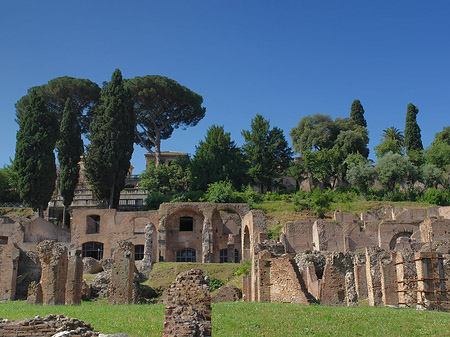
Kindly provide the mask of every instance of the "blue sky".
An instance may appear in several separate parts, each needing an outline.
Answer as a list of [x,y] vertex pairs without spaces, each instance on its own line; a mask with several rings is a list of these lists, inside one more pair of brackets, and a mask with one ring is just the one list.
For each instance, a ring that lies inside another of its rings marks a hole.
[[[330,114],[333,118],[348,116],[353,99],[361,99],[369,129],[371,157],[384,129],[393,125],[403,131],[407,104],[411,102],[419,108],[418,123],[421,128],[424,147],[429,146],[435,134],[450,124],[450,1],[444,0],[431,1],[296,1],[292,0],[222,1],[169,0],[163,1],[29,1],[1,0],[0,5],[0,139],[1,143],[0,166],[9,163],[9,157],[14,157],[16,127],[14,104],[33,86],[44,84],[55,77],[64,76],[87,78],[99,84],[109,79],[114,69],[119,68],[125,78],[155,74],[168,76],[203,96],[207,115],[195,128],[175,131],[171,139],[162,142],[162,150],[182,151],[194,154],[196,146],[212,124],[223,125],[239,146],[243,143],[241,130],[250,128],[250,121],[258,113],[270,120],[272,126],[280,127],[291,144],[289,132],[303,116],[319,113]],[[144,149],[136,147],[132,162],[138,174],[144,169]]]

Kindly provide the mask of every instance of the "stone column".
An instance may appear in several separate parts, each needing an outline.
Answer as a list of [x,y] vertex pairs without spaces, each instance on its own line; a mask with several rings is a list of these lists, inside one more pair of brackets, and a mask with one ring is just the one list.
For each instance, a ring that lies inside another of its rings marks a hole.
[[27,299],[27,304],[29,305],[42,304],[43,302],[43,298],[42,289],[40,283],[33,281],[29,284],[28,288]]
[[234,236],[231,234],[228,235],[227,250],[227,262],[230,263],[234,263],[239,261],[235,261],[235,253]]
[[328,248],[328,243],[325,226],[323,220],[318,220],[314,222],[312,232],[313,236],[313,240],[314,250],[317,251],[326,251]]
[[128,241],[118,241],[113,253],[113,259],[114,261],[111,270],[111,284],[109,300],[109,304],[128,304],[133,302],[133,286],[135,262],[134,255],[134,247],[132,243]]
[[158,246],[159,254],[158,261],[162,261],[161,262],[166,260],[166,230],[165,223],[166,219],[162,217],[159,221],[159,226],[158,230],[159,234],[158,241]]
[[42,288],[43,298],[43,304],[48,305],[65,304],[65,291],[67,276],[68,259],[67,252],[67,248],[53,241],[45,240],[38,244],[37,249],[42,269],[40,283]]
[[0,300],[14,300],[16,291],[16,284],[18,268],[18,263],[20,252],[19,248],[14,244],[8,244],[4,246],[0,246],[4,248],[2,250],[0,247],[0,271],[1,275],[0,280]]
[[263,250],[257,254],[257,285],[256,294],[258,302],[270,302],[270,291],[271,281],[270,274],[271,262],[272,254],[267,250]]
[[355,281],[356,291],[358,296],[358,300],[365,299],[369,298],[368,297],[367,284],[366,269],[366,265],[365,254],[359,254],[359,253],[354,255],[354,269]]
[[211,220],[210,218],[205,216],[203,224],[202,235],[202,263],[210,263],[214,262],[213,259],[212,248],[213,250],[213,237]]
[[66,290],[66,296],[65,305],[80,305],[81,303],[82,292],[83,272],[83,263],[80,250],[73,250],[69,252],[68,265],[67,279]]
[[145,230],[144,256],[141,262],[141,267],[140,269],[141,273],[148,277],[150,272],[152,268],[153,256],[153,240],[152,242],[154,231],[155,233],[155,228],[154,224],[150,222],[146,225]]
[[396,252],[392,252],[381,256],[379,260],[381,273],[382,301],[384,305],[398,305],[398,288],[396,270],[396,265],[395,267],[396,259]]
[[384,251],[379,248],[375,247],[366,248],[366,273],[368,294],[369,304],[371,306],[379,306],[383,304],[382,300],[381,279],[381,273],[380,268],[379,257]]

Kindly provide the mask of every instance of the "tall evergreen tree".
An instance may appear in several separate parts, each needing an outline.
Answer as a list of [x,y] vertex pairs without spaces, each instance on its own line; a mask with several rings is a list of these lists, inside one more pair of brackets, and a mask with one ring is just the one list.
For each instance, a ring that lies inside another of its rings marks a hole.
[[367,127],[367,123],[364,117],[364,112],[365,112],[362,105],[360,101],[356,99],[357,100],[354,100],[351,106],[350,119],[356,124],[363,127]]
[[405,142],[406,152],[408,156],[415,152],[415,153],[419,152],[423,150],[423,144],[422,144],[420,128],[417,123],[416,117],[418,113],[418,108],[411,103],[409,103],[407,107],[406,119],[405,128]]
[[125,187],[125,178],[130,166],[130,162],[133,150],[135,123],[135,116],[133,110],[133,104],[130,93],[123,85],[122,75],[119,69],[115,69],[110,82],[101,89],[100,102],[97,108],[90,126],[90,133],[89,137],[90,143],[86,150],[86,156],[85,169],[87,178],[93,189],[95,195],[98,199],[108,201],[109,208],[116,208],[118,204],[120,196],[120,191]]
[[[83,152],[83,142],[81,138],[81,127],[77,118],[77,114],[72,110],[70,97],[66,101],[60,125],[60,136],[56,144],[57,152],[58,150],[58,159],[60,167],[60,192],[63,198],[65,208],[69,207],[72,202],[75,188],[78,182],[79,174],[79,167],[78,163]],[[64,222],[66,218],[64,214]]]
[[212,125],[208,130],[204,141],[200,141],[199,145],[196,148],[196,152],[191,163],[192,183],[192,188],[199,190],[206,190],[208,184],[220,181],[229,180],[235,188],[239,189],[244,184],[248,183],[246,172],[247,169],[245,160],[241,150],[231,139],[230,133],[224,131],[224,126]]
[[255,184],[259,185],[262,191],[265,185],[271,191],[274,180],[280,177],[289,166],[292,156],[292,151],[289,147],[282,130],[276,127],[270,129],[270,123],[262,116],[258,114],[251,120],[251,130],[243,130],[242,134],[245,140],[243,147],[244,154],[249,163],[249,175]]
[[24,109],[22,117],[18,122],[20,128],[17,134],[16,151],[14,164],[19,177],[19,189],[21,199],[34,208],[39,210],[39,216],[43,217],[43,212],[50,200],[55,187],[56,173],[55,157],[53,152],[58,135],[58,124],[56,114],[47,110],[43,97],[34,90],[30,94],[29,102]]

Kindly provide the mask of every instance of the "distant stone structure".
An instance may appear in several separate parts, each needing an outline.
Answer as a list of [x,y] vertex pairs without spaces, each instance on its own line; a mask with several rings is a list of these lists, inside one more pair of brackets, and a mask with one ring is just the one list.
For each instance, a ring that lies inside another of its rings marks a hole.
[[192,269],[178,275],[175,282],[168,289],[162,337],[178,337],[182,336],[203,337],[207,337],[212,335],[211,317],[211,301],[209,285],[203,276],[201,270]]

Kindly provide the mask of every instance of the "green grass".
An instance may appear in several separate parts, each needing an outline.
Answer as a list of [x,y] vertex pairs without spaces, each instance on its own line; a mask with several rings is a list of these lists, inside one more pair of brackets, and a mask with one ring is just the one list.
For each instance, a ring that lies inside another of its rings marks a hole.
[[[384,307],[360,307],[356,308],[323,306],[316,305],[306,306],[291,304],[265,303],[221,303],[213,304],[212,323],[214,336],[361,336],[450,336],[450,314],[441,312],[421,311],[410,309],[395,309]],[[103,333],[126,333],[133,337],[161,336],[163,322],[164,306],[159,304],[147,305],[120,305],[110,306],[104,302],[96,303],[83,302],[82,306],[27,306],[23,300],[0,304],[0,317],[11,319],[21,319],[33,317],[37,315],[60,314],[81,319],[93,325],[95,329]]]
[[433,206],[433,205],[427,203],[417,202],[407,202],[371,201],[353,201],[355,202],[350,202],[332,203],[330,208],[333,210],[340,210],[341,212],[345,212],[357,214],[371,210],[379,209],[385,207],[398,207],[414,209],[418,209],[425,208]]
[[187,263],[165,262],[159,262],[154,265],[150,274],[149,280],[144,283],[155,289],[162,288],[167,288],[175,279],[179,273],[192,269],[202,269],[204,276],[208,275],[215,278],[223,281],[227,283],[228,282],[235,278],[234,274],[240,264],[222,263],[223,264],[215,263],[209,263],[205,264],[201,263]]

